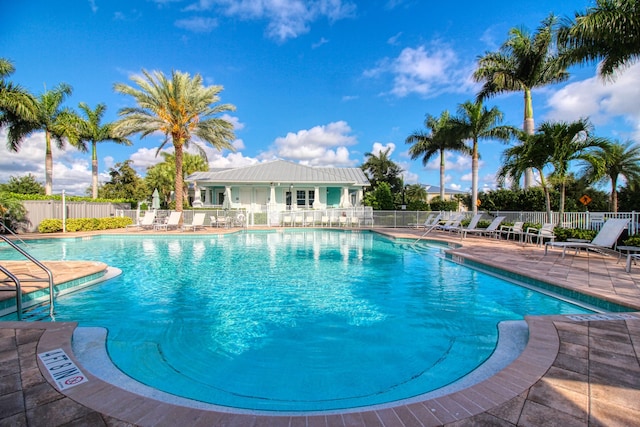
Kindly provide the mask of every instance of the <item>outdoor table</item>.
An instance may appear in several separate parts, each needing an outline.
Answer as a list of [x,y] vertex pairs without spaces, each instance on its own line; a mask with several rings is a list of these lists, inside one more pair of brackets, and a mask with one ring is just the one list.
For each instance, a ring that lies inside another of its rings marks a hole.
[[627,254],[626,269],[625,267],[626,272],[630,272],[632,260],[640,258],[640,247],[634,246],[617,246],[619,253],[617,264],[619,262],[622,256],[624,250]]

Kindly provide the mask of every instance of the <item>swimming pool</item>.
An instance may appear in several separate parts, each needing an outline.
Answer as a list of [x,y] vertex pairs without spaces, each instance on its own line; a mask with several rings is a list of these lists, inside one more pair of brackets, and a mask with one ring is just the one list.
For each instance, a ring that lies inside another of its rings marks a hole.
[[315,411],[360,407],[406,399],[439,388],[469,373],[490,356],[496,346],[498,322],[533,315],[589,312],[583,309],[443,259],[444,247],[391,240],[373,233],[336,231],[293,231],[289,232],[251,232],[228,235],[104,236],[87,240],[75,239],[51,240],[28,244],[30,253],[41,259],[98,260],[124,270],[117,278],[57,300],[56,321],[77,321],[82,326],[101,326],[108,329],[107,349],[112,360],[124,373],[147,385],[177,395],[228,407],[273,411]]

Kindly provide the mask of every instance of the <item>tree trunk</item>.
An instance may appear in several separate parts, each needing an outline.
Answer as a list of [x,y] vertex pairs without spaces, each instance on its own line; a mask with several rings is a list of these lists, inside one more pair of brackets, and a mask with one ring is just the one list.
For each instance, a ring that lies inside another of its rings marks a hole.
[[445,161],[444,150],[440,150],[440,195],[441,201],[444,201],[445,193],[444,185],[445,183]]
[[611,209],[613,213],[617,213],[617,202],[618,204],[617,195],[617,189],[616,191],[617,185],[617,181],[614,176],[613,178],[612,176],[612,182],[611,203]]
[[547,222],[552,222],[551,202],[550,197],[550,193],[546,183],[546,181],[544,177],[543,171],[539,169],[538,171],[539,171],[541,182],[545,196],[545,201],[547,217]]
[[183,163],[183,147],[181,143],[174,143],[175,151],[175,164],[176,168],[175,181],[175,189],[176,211],[183,212],[183,196],[184,198],[183,189],[184,184],[183,177],[183,173],[182,169]]
[[[530,89],[525,89],[524,94],[524,101],[525,103],[523,128],[524,132],[528,135],[533,135],[535,132],[535,127],[534,123],[532,102],[531,93]],[[533,176],[533,171],[531,168],[527,168],[525,172],[524,181],[524,188],[526,189],[532,187],[534,183]]]
[[475,215],[478,211],[478,203],[477,205],[478,197],[478,171],[479,167],[478,162],[478,142],[475,138],[473,142],[472,161],[472,197],[471,201],[472,207],[472,213]]
[[45,140],[46,144],[45,157],[45,195],[52,195],[52,183],[53,165],[51,143],[50,135],[49,131],[45,131]]
[[98,192],[98,168],[97,149],[95,140],[92,143],[92,198],[97,200]]

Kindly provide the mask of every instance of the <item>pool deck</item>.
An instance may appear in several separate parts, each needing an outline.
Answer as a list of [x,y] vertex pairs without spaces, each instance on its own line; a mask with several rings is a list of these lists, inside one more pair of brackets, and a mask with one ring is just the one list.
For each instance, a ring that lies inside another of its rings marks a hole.
[[[514,426],[640,426],[640,266],[633,266],[630,273],[625,272],[625,260],[594,253],[562,256],[560,251],[551,251],[545,256],[541,247],[472,236],[464,240],[444,233],[432,233],[429,238],[464,245],[450,250],[460,261],[470,260],[494,266],[600,298],[633,307],[633,313],[573,317],[563,316],[527,317],[530,335],[526,349],[514,362],[490,378],[466,389],[433,399],[398,404],[370,410],[308,414],[265,415],[194,409],[139,396],[96,378],[76,360],[71,347],[72,334],[77,324],[68,322],[0,322],[0,426],[101,426],[288,426],[354,426]],[[87,382],[59,391],[37,354],[62,348],[86,375]],[[89,273],[81,263],[53,263],[54,281],[60,283],[64,271],[72,277]],[[396,237],[415,238],[423,233],[416,230],[377,230]],[[229,230],[211,229],[196,233],[221,233]],[[69,232],[65,237],[80,236]]]

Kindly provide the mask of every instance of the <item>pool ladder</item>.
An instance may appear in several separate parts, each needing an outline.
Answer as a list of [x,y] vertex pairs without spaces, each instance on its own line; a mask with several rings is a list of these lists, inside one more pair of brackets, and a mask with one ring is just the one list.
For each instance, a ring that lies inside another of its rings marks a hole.
[[[5,236],[0,234],[0,239],[4,240],[9,246],[17,251],[30,261],[32,263],[47,273],[47,278],[32,278],[22,279],[22,282],[49,282],[49,316],[53,318],[54,308],[54,285],[52,272],[44,265]],[[0,271],[6,275],[6,278],[0,279],[0,283],[14,283],[15,288],[0,289],[3,291],[12,291],[15,289],[16,295],[16,304],[17,320],[22,320],[23,311],[22,306],[22,301],[21,280],[4,266],[0,264]]]

